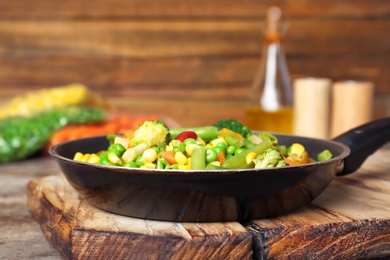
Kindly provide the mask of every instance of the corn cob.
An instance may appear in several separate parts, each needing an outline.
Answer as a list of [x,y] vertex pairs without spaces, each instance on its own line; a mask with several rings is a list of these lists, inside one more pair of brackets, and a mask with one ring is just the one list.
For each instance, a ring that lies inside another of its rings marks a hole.
[[108,108],[108,107],[97,94],[90,91],[82,84],[69,84],[71,85],[51,88],[45,88],[35,91],[31,91],[23,95],[15,97],[11,101],[0,108],[0,119],[15,116],[31,116],[41,112],[47,111],[58,108],[77,105],[85,105],[103,108]]

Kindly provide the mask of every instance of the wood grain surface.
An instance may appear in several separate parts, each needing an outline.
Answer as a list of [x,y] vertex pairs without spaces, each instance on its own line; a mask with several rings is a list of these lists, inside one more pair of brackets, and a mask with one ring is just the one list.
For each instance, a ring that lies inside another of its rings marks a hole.
[[114,4],[106,0],[100,0],[92,4],[86,1],[68,1],[61,3],[39,0],[31,4],[28,0],[0,2],[0,101],[4,102],[15,95],[34,89],[64,85],[76,82],[82,83],[112,100],[119,99],[126,109],[137,113],[166,111],[182,125],[205,125],[227,116],[243,119],[246,102],[250,95],[249,90],[257,68],[262,48],[262,28],[267,8],[275,4],[281,7],[287,22],[285,49],[289,68],[293,78],[305,76],[326,77],[334,80],[361,80],[374,82],[375,88],[374,118],[390,115],[390,83],[388,69],[390,65],[390,41],[386,34],[390,25],[390,4],[381,0],[365,1],[360,0],[336,1],[261,1],[186,1],[168,0],[160,2],[148,1],[118,1]]
[[95,208],[89,205],[84,201],[79,199],[77,194],[69,185],[63,177],[51,176],[43,179],[31,181],[28,186],[28,207],[35,219],[39,222],[46,237],[59,251],[65,258],[74,259],[206,259],[210,258],[227,259],[252,259],[252,238],[245,228],[236,222],[226,223],[176,223],[144,220],[126,217],[108,213]]
[[361,169],[349,176],[337,177],[323,193],[309,205],[292,213],[268,219],[255,220],[249,223],[175,223],[136,219],[107,213],[92,207],[82,200],[61,175],[57,175],[31,180],[28,185],[28,209],[39,224],[48,240],[65,258],[84,259],[128,258],[133,259],[203,259],[207,258],[218,259],[364,259],[390,257],[390,173],[389,148],[378,151],[366,161]]

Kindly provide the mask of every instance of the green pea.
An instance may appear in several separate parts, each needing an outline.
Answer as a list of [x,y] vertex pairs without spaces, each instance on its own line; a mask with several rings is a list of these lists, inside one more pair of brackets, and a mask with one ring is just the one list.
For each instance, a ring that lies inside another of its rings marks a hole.
[[221,150],[223,150],[226,155],[228,147],[228,146],[227,144],[223,142],[219,142],[214,148],[218,148],[217,147]]
[[206,162],[208,163],[214,161],[216,161],[218,156],[218,154],[215,150],[211,149],[206,149]]
[[178,165],[179,164],[175,164],[171,165],[167,164],[165,167],[165,169],[171,169],[175,170],[179,168]]
[[137,168],[138,167],[136,163],[132,161],[128,162],[127,162],[122,166],[126,167],[131,168]]
[[245,148],[237,148],[234,153],[234,155],[236,155],[246,150]]
[[185,146],[181,141],[177,140],[172,140],[171,145],[172,143],[173,149],[173,150],[176,154],[176,152],[180,152],[185,153]]
[[119,143],[115,143],[115,144],[110,145],[108,149],[109,154],[110,152],[114,153],[119,157],[121,157],[126,150],[126,149],[123,145]]
[[225,150],[222,148],[217,146],[212,149],[217,153],[218,156],[220,153],[220,152],[224,152],[223,153],[225,156],[227,154],[226,150]]
[[142,157],[143,156],[138,156],[135,161],[136,165],[139,167],[144,165],[144,161],[143,163],[141,159]]
[[158,154],[161,150],[161,147],[155,146],[150,148],[154,150],[156,150],[154,151]]
[[109,163],[108,154],[108,152],[104,152],[102,153],[101,153],[99,157],[100,157],[99,164],[105,165]]
[[184,140],[183,143],[186,147],[187,144],[196,144],[196,140],[193,138],[188,138]]
[[228,146],[227,149],[227,154],[230,155],[231,155],[235,154],[236,148],[235,146]]

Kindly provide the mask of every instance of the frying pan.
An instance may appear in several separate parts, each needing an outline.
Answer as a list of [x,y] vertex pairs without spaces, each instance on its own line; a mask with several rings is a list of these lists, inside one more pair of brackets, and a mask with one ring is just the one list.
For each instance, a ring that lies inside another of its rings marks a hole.
[[57,161],[63,173],[70,184],[79,194],[86,201],[97,208],[114,213],[137,218],[168,221],[214,222],[235,221],[243,222],[252,219],[266,218],[289,212],[308,204],[320,194],[331,182],[335,176],[341,176],[355,172],[368,156],[390,140],[390,117],[371,122],[353,129],[337,137],[330,141],[291,135],[276,135],[280,143],[288,146],[297,141],[305,146],[312,157],[325,149],[330,150],[334,156],[330,160],[302,165],[265,169],[248,169],[203,171],[197,170],[192,171],[141,169],[135,169],[112,166],[107,166],[85,163],[71,160],[76,152],[91,153],[106,149],[109,144],[105,136],[100,136],[69,141],[51,147],[49,152]]

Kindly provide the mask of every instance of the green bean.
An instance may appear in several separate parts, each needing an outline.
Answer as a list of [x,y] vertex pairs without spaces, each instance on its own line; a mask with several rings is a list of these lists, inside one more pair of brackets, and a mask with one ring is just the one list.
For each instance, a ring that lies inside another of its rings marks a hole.
[[231,135],[228,134],[224,136],[224,137],[226,141],[229,146],[234,146],[238,148],[242,147],[244,144],[243,140],[241,140]]
[[220,166],[215,165],[211,164],[208,164],[205,169],[208,170],[227,170],[227,169]]
[[222,165],[222,167],[230,169],[246,168],[250,168],[254,166],[252,165],[248,165],[246,162],[246,155],[251,152],[255,152],[256,154],[260,154],[266,150],[267,149],[273,147],[273,142],[269,139],[267,139],[256,145],[238,154],[231,157],[225,161]]
[[201,170],[205,169],[206,165],[206,147],[202,146],[196,146],[198,147],[194,148],[192,155],[191,164],[191,169],[194,170]]
[[217,127],[213,126],[205,126],[205,127],[185,128],[171,128],[170,131],[170,135],[172,139],[176,138],[176,136],[182,132],[190,130],[195,132],[198,136],[204,140],[211,140],[217,138],[219,134],[219,131]]
[[277,145],[277,149],[281,152],[280,153],[287,157],[288,156],[287,147],[284,145],[280,145],[278,147]]
[[157,169],[164,169],[166,165],[162,159],[162,157],[159,157],[157,161],[156,168]]
[[259,136],[263,141],[267,139],[270,139],[271,141],[274,145],[278,145],[278,139],[273,134],[266,132],[262,132],[264,133],[260,133]]
[[323,161],[331,159],[333,156],[333,155],[329,150],[325,150],[323,151],[317,155],[317,160],[319,161]]

